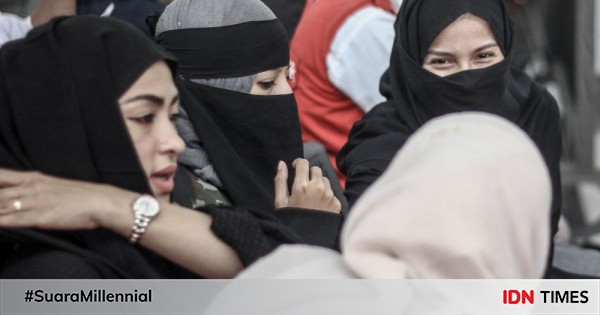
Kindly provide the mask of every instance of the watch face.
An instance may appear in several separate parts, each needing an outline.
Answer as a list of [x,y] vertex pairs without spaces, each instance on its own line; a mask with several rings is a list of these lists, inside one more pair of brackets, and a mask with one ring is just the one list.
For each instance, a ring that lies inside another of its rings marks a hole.
[[135,212],[148,217],[153,217],[157,215],[159,211],[159,205],[157,201],[154,197],[147,195],[142,195],[136,199],[133,205],[133,208]]

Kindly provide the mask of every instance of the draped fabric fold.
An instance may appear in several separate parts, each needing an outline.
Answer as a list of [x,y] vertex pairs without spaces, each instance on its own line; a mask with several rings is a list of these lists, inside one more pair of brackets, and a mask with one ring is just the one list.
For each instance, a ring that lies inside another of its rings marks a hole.
[[[148,183],[125,125],[117,100],[153,63],[164,60],[173,68],[175,59],[130,25],[111,18],[74,17],[56,19],[30,32],[25,39],[7,44],[0,52],[0,167],[24,170],[34,170],[60,177],[109,184],[141,193],[151,193]],[[2,229],[0,233],[5,252],[1,256],[8,261],[2,277],[23,276],[45,278],[78,277],[86,278],[90,276],[147,278],[189,276],[189,272],[140,247],[131,246],[126,239],[110,231],[101,229],[85,231],[62,232],[10,229]],[[47,273],[10,274],[21,260],[32,259],[36,257],[56,257],[52,264],[67,271],[70,264],[78,265],[82,262],[103,266],[101,274],[89,275],[90,269],[81,269],[84,274],[68,274],[42,268],[47,261],[36,260],[39,267]],[[98,255],[106,260],[97,260]]]
[[[552,214],[552,234],[557,232],[561,203],[561,189],[559,167],[562,146],[558,107],[553,97],[541,86],[534,82],[521,71],[509,66],[513,48],[513,26],[505,6],[502,0],[405,0],[402,6],[395,24],[396,33],[389,68],[382,77],[380,91],[388,100],[373,109],[360,121],[355,124],[349,136],[349,140],[337,157],[338,167],[347,176],[346,193],[351,206],[366,189],[385,171],[396,152],[402,147],[409,136],[431,119],[447,114],[467,111],[486,112],[506,118],[521,127],[534,141],[542,153],[551,175],[553,191]],[[451,23],[466,13],[479,17],[488,23],[505,58],[500,63],[481,69],[464,71],[445,77],[439,77],[422,67],[424,57],[433,40]]]
[[[190,75],[196,78],[221,78],[240,77],[280,67],[289,64],[289,50],[286,33],[279,20],[251,21],[243,23],[218,27],[180,29],[162,32],[157,38],[157,42],[166,49],[177,56],[179,63],[178,73],[184,75]],[[232,37],[237,39],[231,42]]]
[[[181,105],[187,114],[202,147],[206,153],[228,196],[235,205],[270,211],[274,209],[274,179],[279,161],[283,161],[290,165],[295,159],[304,156],[296,102],[293,95],[254,95],[201,84],[193,81],[205,78],[237,78],[289,65],[289,49],[287,36],[279,20],[273,18],[268,20],[246,21],[229,25],[164,30],[158,34],[157,42],[176,56],[181,63],[176,81],[181,95]],[[167,10],[161,19],[169,20],[174,13]],[[185,23],[200,23],[193,19]],[[265,7],[256,11],[269,10]]]
[[273,180],[277,172],[277,165],[280,160],[290,164],[303,154],[297,110],[293,95],[265,96],[253,95],[206,86],[183,80],[178,80],[178,86],[181,92],[181,105],[188,112],[190,120],[198,132],[198,136],[220,178],[227,189],[227,194],[236,205],[268,210],[274,208],[274,185]]

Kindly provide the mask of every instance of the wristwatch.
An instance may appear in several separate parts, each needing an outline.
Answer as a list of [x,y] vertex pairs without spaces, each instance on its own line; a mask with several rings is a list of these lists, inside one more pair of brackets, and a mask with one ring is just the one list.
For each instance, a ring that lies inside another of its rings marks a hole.
[[160,207],[158,202],[153,196],[147,195],[142,195],[137,197],[133,203],[132,207],[135,217],[134,221],[129,238],[129,242],[133,244],[137,243],[139,239],[143,236],[150,222],[158,215],[160,211]]

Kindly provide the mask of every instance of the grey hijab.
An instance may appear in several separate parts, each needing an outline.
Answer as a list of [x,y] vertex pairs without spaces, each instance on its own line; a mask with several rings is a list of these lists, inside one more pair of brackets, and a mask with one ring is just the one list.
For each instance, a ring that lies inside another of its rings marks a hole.
[[[162,32],[179,29],[219,27],[238,24],[253,21],[271,20],[276,18],[272,12],[265,4],[258,0],[175,0],[167,7],[158,22],[156,29],[157,38]],[[242,77],[230,78],[192,79],[193,82],[211,86],[246,93],[250,93],[256,74]]]
[[[175,0],[167,7],[157,23],[155,36],[158,37],[162,32],[179,29],[219,27],[238,24],[253,21],[271,20],[276,18],[268,7],[258,0]],[[219,188],[224,188],[197,136],[197,132],[193,127],[186,113],[180,108],[181,115],[177,120],[177,129],[186,144],[186,149],[180,156],[178,161],[192,170],[195,175]],[[232,78],[192,78],[191,81],[196,83],[224,89],[247,93],[251,92],[256,75],[245,76]]]

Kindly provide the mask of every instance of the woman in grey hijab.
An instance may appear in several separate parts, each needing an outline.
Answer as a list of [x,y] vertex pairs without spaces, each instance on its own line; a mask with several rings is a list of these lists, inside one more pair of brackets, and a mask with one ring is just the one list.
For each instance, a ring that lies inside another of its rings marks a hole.
[[[186,148],[179,161],[188,172],[187,176],[179,176],[174,197],[177,202],[194,206],[215,203],[249,207],[260,211],[273,212],[287,225],[291,227],[308,243],[330,247],[335,246],[340,222],[340,201],[334,196],[329,182],[319,167],[311,167],[303,157],[303,150],[296,103],[287,80],[289,73],[289,49],[287,35],[281,24],[267,6],[258,0],[176,0],[167,7],[154,27],[158,43],[176,56],[180,66],[177,75],[177,82],[181,95],[181,117],[177,122],[177,128],[186,143]],[[294,180],[288,179],[288,164],[295,168]]]

